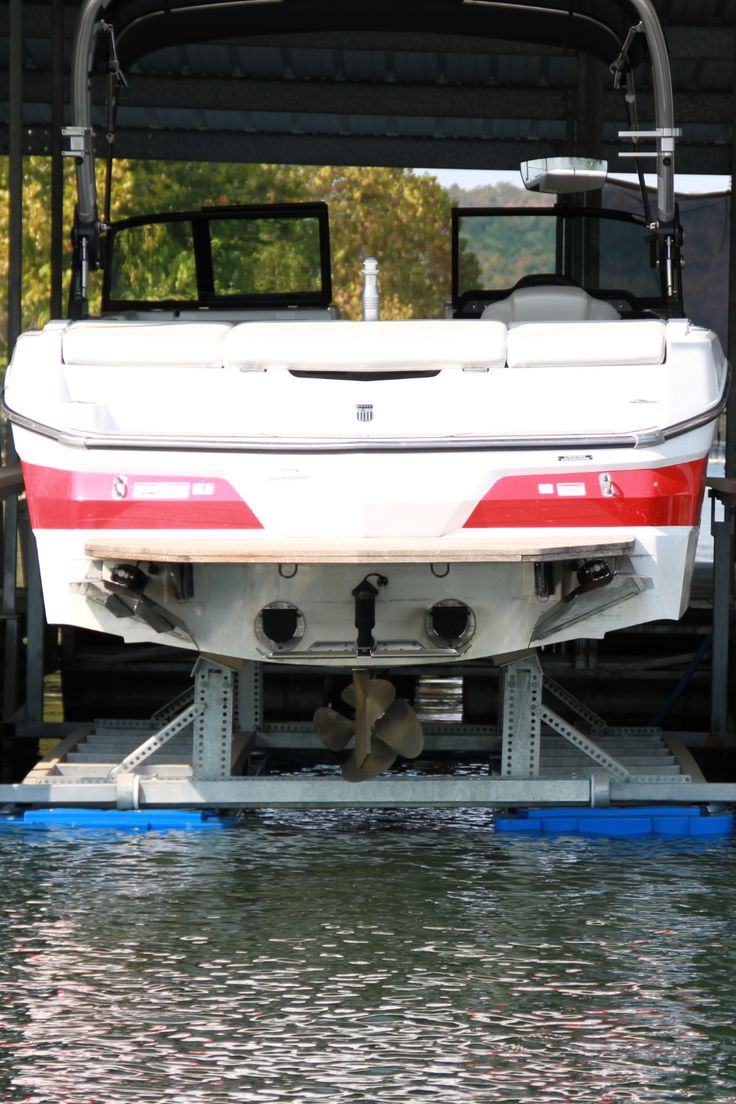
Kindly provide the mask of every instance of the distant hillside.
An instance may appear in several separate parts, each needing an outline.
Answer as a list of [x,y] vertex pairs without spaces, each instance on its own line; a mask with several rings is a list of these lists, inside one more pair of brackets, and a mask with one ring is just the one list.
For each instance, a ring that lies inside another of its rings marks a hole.
[[[553,272],[555,264],[556,234],[554,219],[535,217],[531,214],[523,219],[481,215],[463,219],[460,231],[459,284],[461,291],[475,289],[501,289],[514,286],[521,277],[533,272]],[[551,207],[555,197],[530,192],[509,182],[467,189],[454,185],[447,189],[451,202],[462,208],[514,208]]]
[[527,191],[523,186],[517,186],[509,182],[500,182],[496,184],[484,185],[469,189],[464,189],[457,185],[452,185],[448,190],[451,201],[458,206],[469,207],[503,207],[552,206],[555,197]]

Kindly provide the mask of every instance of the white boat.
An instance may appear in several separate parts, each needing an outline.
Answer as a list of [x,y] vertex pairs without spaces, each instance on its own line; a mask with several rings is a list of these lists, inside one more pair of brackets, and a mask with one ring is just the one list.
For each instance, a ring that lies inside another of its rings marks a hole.
[[[366,266],[366,321],[341,321],[331,304],[328,211],[320,204],[208,209],[102,224],[95,194],[88,73],[100,18],[115,26],[116,3],[88,0],[81,13],[72,74],[73,126],[66,132],[77,160],[78,202],[72,317],[20,336],[5,380],[4,405],[23,466],[49,621],[234,659],[340,667],[361,672],[352,695],[360,718],[383,679],[367,679],[379,669],[490,657],[499,661],[531,648],[682,615],[688,604],[708,455],[726,395],[728,367],[716,335],[684,316],[680,283],[680,236],[673,187],[675,138],[669,66],[661,30],[650,0],[610,4],[620,33],[608,59],[631,103],[633,62],[639,56],[653,65],[655,130],[632,133],[635,153],[648,141],[658,178],[656,210],[636,216],[571,203],[605,179],[605,165],[577,159],[542,159],[524,167],[526,185],[559,194],[555,207],[454,211],[453,309],[430,320],[378,321],[375,266]],[[530,225],[546,244],[514,286],[490,286],[482,245],[512,218],[522,245]],[[146,261],[186,247],[192,252],[184,285],[148,288]],[[96,265],[105,269],[102,316],[87,317],[87,274]],[[533,11],[561,16],[556,0],[529,5],[511,3],[533,39]],[[388,698],[374,706],[367,727],[387,708]]]

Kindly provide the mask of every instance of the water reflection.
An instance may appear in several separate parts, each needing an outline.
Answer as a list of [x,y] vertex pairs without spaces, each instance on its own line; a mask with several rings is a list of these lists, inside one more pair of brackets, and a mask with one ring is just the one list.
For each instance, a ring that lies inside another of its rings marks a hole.
[[493,836],[485,813],[266,813],[252,816],[242,830],[206,835],[0,834],[3,894],[0,928],[0,1099],[6,1104],[119,1104],[315,1101],[417,1102],[614,1103],[732,1102],[736,1097],[736,1057],[732,1007],[734,855],[732,845],[505,839]]

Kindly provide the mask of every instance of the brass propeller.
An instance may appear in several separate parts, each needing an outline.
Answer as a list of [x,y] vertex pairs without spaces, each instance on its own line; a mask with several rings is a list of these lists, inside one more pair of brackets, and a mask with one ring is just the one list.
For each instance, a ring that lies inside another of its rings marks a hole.
[[375,738],[386,744],[404,758],[416,758],[423,750],[424,740],[421,724],[413,708],[405,701],[397,699],[377,722],[374,728]]
[[336,751],[344,750],[355,732],[355,723],[332,708],[326,707],[319,707],[315,712],[313,718],[316,731],[321,741],[329,750]]
[[357,699],[360,692],[365,693],[366,712],[371,725],[375,724],[376,720],[383,715],[394,700],[396,693],[395,688],[390,681],[380,678],[371,678],[365,671],[354,671],[353,676],[353,682],[344,689],[341,694],[342,700],[350,706],[357,709]]
[[395,701],[395,688],[388,680],[370,677],[369,671],[357,670],[353,672],[353,683],[342,692],[343,701],[355,708],[355,721],[350,720],[330,707],[320,707],[314,713],[315,730],[326,747],[333,751],[342,751],[354,735],[355,746],[343,767],[343,779],[353,782],[362,781],[375,777],[393,764],[399,754],[411,759],[420,754],[423,746],[423,735],[420,723],[414,711],[406,701]]
[[373,737],[369,754],[360,761],[358,759],[357,749],[353,750],[343,766],[342,773],[343,779],[349,782],[359,782],[371,779],[388,769],[395,761],[398,754],[380,740]]

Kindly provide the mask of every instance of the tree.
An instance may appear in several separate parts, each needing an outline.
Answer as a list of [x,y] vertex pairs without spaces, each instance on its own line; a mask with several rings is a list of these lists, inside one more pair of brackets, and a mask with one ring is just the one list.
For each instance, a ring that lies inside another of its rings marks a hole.
[[[49,158],[41,157],[24,158],[23,215],[23,281],[22,326],[24,330],[42,326],[49,317],[51,276],[49,196],[51,189],[51,163]],[[7,249],[0,251],[0,364],[5,364],[7,345],[7,287],[9,258]],[[0,241],[8,242],[9,217],[8,158],[0,158]],[[72,173],[68,170],[63,213],[65,224],[71,226],[74,205]]]

